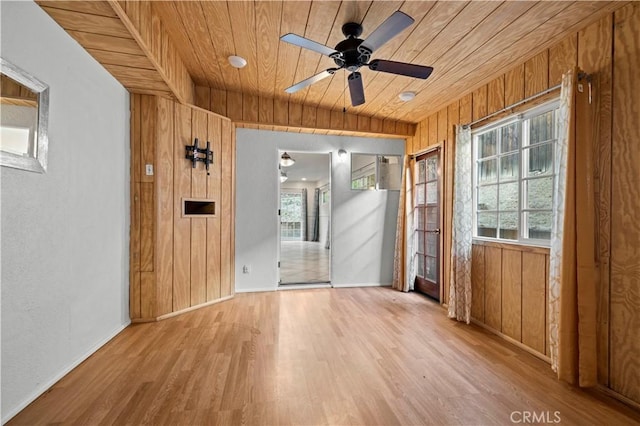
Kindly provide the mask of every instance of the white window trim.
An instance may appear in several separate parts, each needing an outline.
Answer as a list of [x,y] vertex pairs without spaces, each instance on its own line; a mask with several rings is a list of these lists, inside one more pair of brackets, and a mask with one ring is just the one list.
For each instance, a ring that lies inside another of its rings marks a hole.
[[[502,243],[536,247],[549,247],[551,241],[524,237],[522,222],[523,210],[529,211],[529,209],[523,209],[523,194],[522,181],[529,179],[523,177],[523,156],[520,155],[520,164],[518,181],[518,239],[505,239],[498,236],[494,237],[477,236],[477,190],[478,186],[477,177],[477,163],[478,157],[477,152],[478,146],[476,142],[476,137],[481,134],[503,127],[518,121],[523,121],[555,109],[559,108],[560,102],[559,98],[542,104],[521,113],[511,115],[502,119],[478,128],[472,130],[472,169],[473,225],[473,241],[482,241]],[[499,212],[499,178],[496,184],[498,193],[496,212]],[[523,134],[527,133],[526,141],[528,139],[529,126],[523,126]],[[518,152],[522,154],[524,150],[522,142]],[[499,235],[499,219],[495,235]],[[556,117],[555,129],[557,130],[557,115]],[[555,163],[555,155],[552,160]],[[553,163],[552,170],[555,170]],[[498,158],[499,154],[494,155]]]

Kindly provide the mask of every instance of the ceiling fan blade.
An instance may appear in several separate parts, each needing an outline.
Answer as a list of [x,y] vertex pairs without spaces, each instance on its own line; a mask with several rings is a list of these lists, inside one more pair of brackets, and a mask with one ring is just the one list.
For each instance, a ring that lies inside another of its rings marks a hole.
[[433,68],[428,66],[417,65],[408,63],[398,62],[386,60],[380,60],[376,59],[369,63],[369,68],[374,71],[378,71],[417,78],[426,79],[431,75]]
[[354,72],[349,75],[348,79],[350,94],[351,102],[354,107],[365,103],[364,91],[362,77],[359,72]]
[[334,74],[337,69],[333,68],[329,69],[321,72],[313,76],[301,81],[294,85],[286,89],[285,88],[285,92],[291,94],[310,85],[330,76]]
[[327,56],[330,56],[339,52],[331,48],[321,44],[298,35],[292,33],[288,33],[280,37],[280,40],[294,45],[314,51]]
[[414,19],[408,15],[400,11],[396,11],[389,17],[364,40],[358,49],[361,50],[365,50],[371,53],[375,51],[390,40],[414,23]]

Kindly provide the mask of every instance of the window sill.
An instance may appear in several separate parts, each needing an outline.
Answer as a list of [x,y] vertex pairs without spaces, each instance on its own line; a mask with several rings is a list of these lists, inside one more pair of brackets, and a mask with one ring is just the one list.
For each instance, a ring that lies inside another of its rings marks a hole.
[[525,252],[545,254],[549,254],[551,248],[543,246],[519,242],[515,242],[511,243],[510,242],[490,240],[477,238],[473,238],[472,243],[474,245],[492,247],[500,248],[505,249],[516,250]]

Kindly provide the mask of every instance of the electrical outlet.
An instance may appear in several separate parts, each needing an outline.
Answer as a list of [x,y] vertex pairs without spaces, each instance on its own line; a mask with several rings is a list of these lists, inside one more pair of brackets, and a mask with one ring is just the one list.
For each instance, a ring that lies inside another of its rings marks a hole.
[[244,265],[242,270],[244,274],[249,274],[250,272],[250,266],[248,265]]

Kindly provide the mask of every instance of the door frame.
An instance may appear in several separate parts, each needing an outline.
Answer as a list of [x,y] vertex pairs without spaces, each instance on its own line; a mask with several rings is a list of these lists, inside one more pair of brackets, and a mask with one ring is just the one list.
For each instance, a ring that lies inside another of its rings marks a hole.
[[[276,217],[277,223],[276,254],[276,290],[285,287],[281,285],[281,270],[280,266],[281,258],[281,222],[280,207],[282,187],[282,183],[280,180],[280,172],[282,169],[280,165],[280,156],[285,152],[292,153],[311,154],[326,155],[328,158],[328,186],[330,194],[329,201],[329,233],[328,237],[330,241],[328,270],[329,268],[329,280],[328,284],[333,288],[332,279],[333,259],[332,255],[333,251],[333,218],[334,214],[333,209],[333,181],[332,176],[334,159],[333,161],[334,150],[324,151],[308,151],[294,148],[289,149],[278,147],[276,149],[278,169],[277,178],[277,194]],[[311,288],[315,283],[301,284]],[[294,288],[295,284],[290,284],[287,288]],[[328,283],[322,283],[323,286]]]
[[[439,142],[415,153],[410,156],[410,164],[412,176],[412,183],[415,189],[415,184],[417,177],[415,173],[416,169],[417,158],[424,155],[430,154],[434,152],[438,152],[438,187],[439,199],[438,203],[439,209],[439,221],[438,225],[440,230],[438,246],[439,246],[439,262],[438,266],[439,292],[439,303],[444,305],[444,286],[449,284],[444,283],[444,240],[445,236],[444,221],[444,216],[446,212],[445,205],[445,188],[444,183],[446,172],[444,168],[444,153],[445,151],[443,142]],[[416,194],[412,191],[414,199],[412,204],[415,211],[415,200]]]

